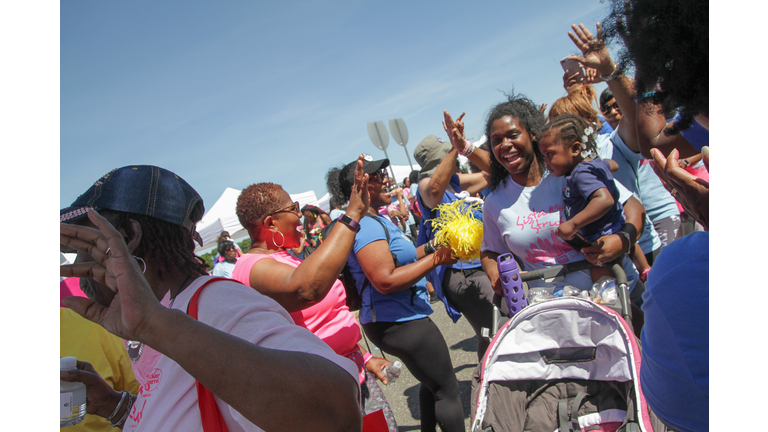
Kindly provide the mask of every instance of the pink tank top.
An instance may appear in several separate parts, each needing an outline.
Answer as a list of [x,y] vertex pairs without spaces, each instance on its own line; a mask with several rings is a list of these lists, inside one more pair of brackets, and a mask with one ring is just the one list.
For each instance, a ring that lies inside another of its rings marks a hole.
[[[346,305],[346,296],[343,284],[337,279],[330,290],[321,302],[302,310],[290,313],[295,323],[311,331],[333,349],[336,353],[352,360],[357,364],[361,383],[365,380],[366,372],[361,353],[357,344],[361,337],[360,326]],[[250,274],[253,267],[259,260],[267,258],[297,268],[302,262],[285,251],[272,254],[255,254],[247,253],[239,258],[233,271],[232,278],[250,287]]]

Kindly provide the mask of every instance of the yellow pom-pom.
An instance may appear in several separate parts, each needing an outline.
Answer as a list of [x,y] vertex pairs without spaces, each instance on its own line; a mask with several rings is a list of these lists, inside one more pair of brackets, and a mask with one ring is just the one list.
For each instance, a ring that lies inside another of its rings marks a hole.
[[473,211],[481,210],[480,202],[470,203],[459,200],[450,203],[440,204],[437,208],[440,212],[440,217],[431,220],[436,245],[450,245],[454,256],[462,261],[480,259],[480,249],[483,232],[483,226],[482,221],[475,217]]

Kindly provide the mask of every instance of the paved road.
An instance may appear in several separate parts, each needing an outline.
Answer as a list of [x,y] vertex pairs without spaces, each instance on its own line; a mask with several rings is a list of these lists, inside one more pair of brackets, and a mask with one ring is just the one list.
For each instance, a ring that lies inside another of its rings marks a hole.
[[[469,432],[470,418],[470,396],[471,376],[477,364],[477,356],[476,352],[477,344],[474,331],[463,316],[455,325],[448,316],[442,303],[438,302],[433,305],[434,312],[430,317],[442,332],[451,353],[452,363],[459,382],[465,421],[465,429]],[[418,394],[419,383],[404,367],[401,376],[396,382],[389,385],[380,384],[397,420],[399,431],[420,431],[420,420]],[[389,361],[395,361],[396,357],[384,353]],[[374,355],[380,356],[380,351],[373,351]],[[373,344],[369,341],[370,349],[374,349]],[[361,342],[365,347],[365,339]]]

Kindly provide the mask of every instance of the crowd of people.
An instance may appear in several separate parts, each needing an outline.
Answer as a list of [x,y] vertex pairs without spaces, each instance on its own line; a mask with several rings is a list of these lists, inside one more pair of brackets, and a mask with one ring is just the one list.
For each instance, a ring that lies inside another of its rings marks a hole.
[[[429,134],[413,151],[421,168],[398,182],[387,175],[389,160],[360,155],[329,168],[326,178],[331,199],[329,213],[313,205],[299,206],[280,185],[264,182],[246,187],[238,198],[236,212],[250,239],[250,248],[243,252],[226,231],[221,233],[212,267],[195,255],[196,228],[205,211],[202,199],[192,186],[164,168],[145,165],[121,167],[103,176],[61,213],[61,248],[78,253],[74,264],[61,266],[61,276],[77,279],[84,294],[62,298],[61,356],[78,356],[77,370],[61,373],[61,380],[86,384],[88,421],[76,426],[88,431],[112,426],[133,431],[160,430],[362,430],[363,417],[381,411],[389,431],[399,430],[393,412],[378,383],[388,384],[384,369],[392,362],[371,354],[360,343],[364,335],[382,351],[397,357],[420,384],[418,398],[422,431],[463,431],[465,423],[459,385],[444,336],[430,318],[435,302],[442,302],[454,323],[464,316],[476,334],[478,363],[488,348],[494,296],[503,294],[496,258],[511,251],[523,272],[587,260],[593,268],[572,272],[555,281],[533,280],[528,286],[574,287],[588,291],[613,261],[622,265],[628,278],[633,327],[642,344],[641,388],[653,413],[669,428],[682,431],[708,431],[708,148],[708,74],[708,24],[705,3],[613,0],[604,26],[573,25],[568,34],[582,55],[570,55],[580,69],[563,71],[565,95],[547,108],[518,93],[490,108],[481,142],[467,141],[462,117],[442,112],[442,125],[448,141]],[[459,261],[449,245],[437,243],[431,222],[440,216],[440,205],[479,196],[483,208],[473,214],[484,223],[480,259]],[[612,38],[621,44],[618,63],[612,59],[605,43]],[[350,288],[360,296],[360,311],[351,311],[346,301]],[[471,173],[459,172],[459,154],[471,161]],[[346,270],[352,277],[348,287],[338,277]],[[606,82],[607,89],[598,95],[592,84]],[[675,32],[683,21],[688,33]]]

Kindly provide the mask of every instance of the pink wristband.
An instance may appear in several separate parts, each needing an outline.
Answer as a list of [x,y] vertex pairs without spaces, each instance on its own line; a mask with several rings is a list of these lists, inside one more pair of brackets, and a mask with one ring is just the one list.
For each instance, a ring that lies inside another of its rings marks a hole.
[[371,353],[367,352],[363,355],[364,364],[367,364],[369,360],[373,357]]

